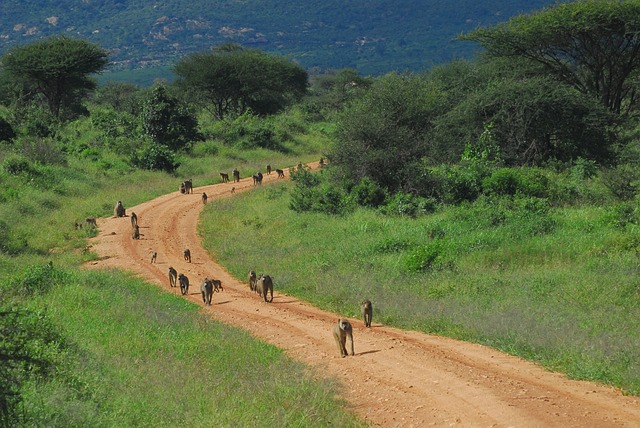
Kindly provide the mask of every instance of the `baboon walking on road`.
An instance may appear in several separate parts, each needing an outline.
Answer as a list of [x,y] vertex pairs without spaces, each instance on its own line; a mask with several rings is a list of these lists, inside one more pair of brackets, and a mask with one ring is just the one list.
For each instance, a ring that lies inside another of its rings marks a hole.
[[236,169],[234,169],[232,173],[234,181],[235,182],[239,182],[240,180],[240,174],[238,170]]
[[223,183],[225,183],[229,182],[229,178],[228,173],[225,173],[221,172],[219,173]]
[[212,281],[207,278],[206,277],[201,285],[201,293],[203,301],[206,305],[210,306],[211,304],[213,292],[213,288],[214,286]]
[[202,201],[205,206],[207,203],[208,197],[206,193],[204,191],[202,194]]
[[361,310],[364,322],[365,327],[371,327],[372,315],[372,305],[371,301],[367,299],[362,302],[361,306]]
[[184,260],[188,262],[189,263],[191,263],[191,254],[189,249],[185,249],[183,252]]
[[256,290],[257,276],[255,271],[251,270],[248,275],[248,281],[250,289],[250,290],[255,292]]
[[350,340],[351,348],[351,356],[355,355],[354,352],[353,336],[352,327],[349,321],[341,318],[335,326],[333,330],[333,335],[340,352],[341,357],[348,356],[346,346],[347,336]]
[[[257,281],[256,286],[256,292],[262,296],[265,302],[270,303],[273,301],[273,283],[272,278],[268,275],[260,275]],[[267,298],[269,291],[270,293],[270,299]]]
[[136,214],[134,213],[136,212],[131,212],[131,216],[130,217],[132,228],[138,224],[138,219]]
[[169,274],[170,286],[171,287],[176,287],[177,283],[177,272],[174,268],[170,266],[168,269]]
[[157,259],[157,252],[154,251],[150,253],[150,262],[152,263],[156,263]]
[[178,276],[178,280],[180,289],[182,295],[186,295],[188,293],[189,283],[189,279],[184,274],[180,273]]
[[134,239],[139,240],[140,238],[139,226],[137,224],[133,226],[132,237]]

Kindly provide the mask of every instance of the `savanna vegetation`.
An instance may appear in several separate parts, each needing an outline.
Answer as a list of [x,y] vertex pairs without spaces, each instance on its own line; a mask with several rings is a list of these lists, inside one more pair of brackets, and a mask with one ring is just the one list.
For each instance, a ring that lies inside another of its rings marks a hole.
[[[95,257],[85,241],[95,230],[73,226],[87,217],[108,216],[119,198],[127,207],[176,189],[176,183],[192,176],[196,185],[218,182],[218,171],[294,165],[323,157],[328,163],[321,173],[292,169],[292,180],[205,207],[201,229],[207,249],[240,278],[249,267],[274,274],[276,288],[342,314],[354,316],[363,297],[373,300],[378,322],[487,344],[581,378],[615,385],[632,394],[640,394],[640,342],[638,277],[640,247],[638,103],[639,2],[577,1],[462,35],[487,47],[478,60],[449,62],[422,72],[369,77],[349,68],[310,78],[299,65],[237,45],[222,45],[215,51],[186,57],[175,64],[176,82],[143,88],[124,82],[90,86],[91,71],[72,64],[60,70],[69,85],[54,107],[34,76],[3,65],[0,75],[0,332],[1,423],[7,426],[81,426],[204,425],[214,416],[223,425],[314,426],[359,424],[333,399],[337,386],[311,381],[313,374],[291,362],[279,351],[202,317],[194,306],[118,272],[85,272],[79,266]],[[61,56],[42,56],[43,68],[55,67],[60,57],[82,59],[96,47],[53,38]],[[254,397],[277,393],[284,404],[266,420]],[[6,54],[24,58],[39,51],[27,45]],[[258,374],[267,367],[279,374],[265,383]],[[541,24],[555,26],[555,31],[532,38]],[[207,376],[190,375],[192,366],[200,366]],[[297,401],[305,393],[321,398]],[[264,251],[263,241],[278,242]]]

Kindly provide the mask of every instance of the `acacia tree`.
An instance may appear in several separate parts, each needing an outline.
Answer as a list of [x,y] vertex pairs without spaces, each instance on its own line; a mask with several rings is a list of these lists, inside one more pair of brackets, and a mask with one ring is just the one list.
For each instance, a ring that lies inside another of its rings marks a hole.
[[615,113],[620,113],[624,107],[632,108],[637,98],[631,79],[640,67],[640,3],[635,1],[603,0],[585,0],[554,6],[533,14],[514,17],[506,23],[476,30],[460,37],[463,40],[477,41],[486,48],[488,55],[494,57],[523,57],[543,65],[546,71],[562,81],[573,86],[580,92],[597,97],[606,108]]
[[102,71],[108,62],[106,52],[95,45],[83,40],[75,39],[65,36],[55,36],[12,49],[1,58],[4,69],[15,79],[25,84],[33,98],[39,95],[45,99],[50,112],[55,118],[60,118],[63,111],[73,111],[85,95],[96,88],[96,83],[89,75]]
[[305,94],[307,85],[307,73],[303,68],[283,58],[270,55],[256,49],[246,49],[236,44],[226,44],[217,47],[210,52],[191,54],[179,61],[173,70],[178,77],[174,84],[192,99],[213,113],[217,118],[221,119],[230,114],[242,114],[249,109],[260,115],[276,113]]

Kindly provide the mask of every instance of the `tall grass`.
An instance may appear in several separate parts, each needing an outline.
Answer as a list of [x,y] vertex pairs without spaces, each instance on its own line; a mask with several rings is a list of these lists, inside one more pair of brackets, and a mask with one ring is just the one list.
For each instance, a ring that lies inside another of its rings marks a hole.
[[38,426],[278,426],[359,426],[358,422],[334,399],[335,387],[329,383],[311,380],[313,373],[303,366],[293,362],[276,348],[255,340],[247,333],[213,321],[197,305],[119,272],[80,272],[70,273],[64,286],[54,287],[47,295],[47,311],[65,336],[70,338],[74,353],[81,357],[66,368],[64,383],[61,378],[47,386],[49,393],[44,395],[32,384],[25,400],[35,418],[29,423]]
[[457,207],[442,208],[434,214],[413,219],[388,217],[364,208],[340,218],[314,213],[297,214],[288,209],[290,182],[261,189],[206,207],[200,229],[207,250],[239,278],[251,269],[273,275],[276,288],[341,314],[357,316],[359,302],[368,297],[375,305],[374,321],[487,344],[537,362],[576,378],[594,380],[621,387],[632,394],[640,394],[640,289],[638,285],[640,230],[636,222],[620,222],[621,213],[613,207],[551,208],[541,200],[509,198],[489,201],[483,199]]

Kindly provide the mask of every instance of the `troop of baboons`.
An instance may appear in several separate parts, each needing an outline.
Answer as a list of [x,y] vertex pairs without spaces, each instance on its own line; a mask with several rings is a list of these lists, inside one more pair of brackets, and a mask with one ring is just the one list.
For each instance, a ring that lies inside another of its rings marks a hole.
[[[354,355],[353,326],[347,318],[340,318],[331,330],[341,357],[345,357],[349,355],[347,347],[347,340],[350,341],[351,355]],[[249,290],[256,293],[267,303],[273,302],[273,278],[269,275],[263,274],[257,275],[255,271],[251,270],[248,275]],[[214,293],[224,291],[221,280],[211,279],[205,277],[200,287],[201,296],[205,305],[211,306]],[[168,270],[169,282],[171,288],[179,286],[182,295],[188,295],[189,279],[184,273],[178,273],[176,269],[170,266]],[[370,328],[372,323],[373,307],[372,302],[367,299],[360,303],[360,310],[365,328]],[[135,212],[131,212],[130,219],[132,227],[132,239],[140,239],[140,232],[138,222],[138,217]],[[122,201],[118,201],[114,209],[114,217],[126,217],[126,212]],[[193,193],[192,178],[183,182],[180,186],[180,193]],[[253,184],[258,185],[262,183],[263,175],[259,170],[253,177]],[[189,249],[184,249],[183,257],[186,262],[191,263],[191,253]],[[86,218],[85,223],[90,226],[97,227],[96,218]],[[158,254],[155,250],[149,253],[151,263],[156,263]],[[240,182],[240,172],[234,168],[233,173],[234,182]],[[285,177],[283,169],[275,169],[279,179]],[[223,183],[229,182],[228,174],[220,172]],[[206,193],[202,191],[202,203],[207,204],[208,197]],[[270,174],[272,170],[271,165],[267,164],[265,173]],[[320,158],[320,167],[326,166],[323,158]],[[76,229],[82,228],[82,223],[75,222]],[[299,162],[298,170],[304,169],[303,165]],[[231,193],[236,190],[233,186]]]

